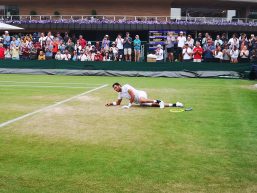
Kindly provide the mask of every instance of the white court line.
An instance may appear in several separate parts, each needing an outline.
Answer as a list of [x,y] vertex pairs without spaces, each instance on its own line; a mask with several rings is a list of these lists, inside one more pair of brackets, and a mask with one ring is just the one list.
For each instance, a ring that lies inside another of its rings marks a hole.
[[0,81],[0,82],[5,83],[19,83],[23,84],[21,83],[36,84],[58,84],[56,85],[61,84],[68,84],[66,85],[70,84],[74,84],[89,85],[95,85],[99,86],[102,84],[95,84],[87,83],[83,83],[79,82],[81,83],[77,83],[71,82],[71,83],[69,82],[65,83],[61,83],[47,82],[28,82],[24,81],[26,82],[21,81],[17,82],[19,81]]
[[28,117],[44,111],[57,106],[63,104],[79,97],[90,93],[103,88],[108,86],[108,84],[104,84],[106,85],[103,85],[99,87],[93,89],[80,94],[67,99],[61,101],[54,104],[37,110],[27,114],[21,116],[11,120],[5,122],[0,124],[0,128],[4,127],[5,126],[9,125],[13,123]]
[[0,85],[0,87],[19,87],[34,88],[96,88],[94,87],[83,87],[69,86],[38,86],[24,85],[10,85],[6,84],[8,85]]

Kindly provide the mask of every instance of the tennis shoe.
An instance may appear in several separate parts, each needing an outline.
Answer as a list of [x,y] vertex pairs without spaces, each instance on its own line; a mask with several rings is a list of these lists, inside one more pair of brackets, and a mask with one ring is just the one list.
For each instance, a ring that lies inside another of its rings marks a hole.
[[164,102],[162,101],[161,102],[160,100],[159,105],[162,110],[165,106]]
[[184,105],[182,103],[178,102],[176,102],[176,107],[183,107]]

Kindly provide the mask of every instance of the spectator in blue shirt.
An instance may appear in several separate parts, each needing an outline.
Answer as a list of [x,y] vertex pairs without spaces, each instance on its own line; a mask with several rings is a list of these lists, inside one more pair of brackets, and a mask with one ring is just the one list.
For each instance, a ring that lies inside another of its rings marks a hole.
[[212,39],[208,39],[207,41],[207,45],[206,43],[203,48],[204,50],[204,61],[207,62],[212,62],[214,61],[214,57],[215,47],[213,43]]
[[135,62],[139,62],[140,61],[140,57],[141,45],[141,40],[139,39],[139,35],[136,35],[135,38],[134,43],[133,41],[134,47],[135,61]]

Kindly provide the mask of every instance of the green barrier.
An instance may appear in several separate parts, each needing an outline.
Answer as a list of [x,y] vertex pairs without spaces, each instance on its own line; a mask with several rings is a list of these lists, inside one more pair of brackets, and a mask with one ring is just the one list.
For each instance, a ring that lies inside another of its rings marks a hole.
[[0,68],[7,68],[30,69],[59,69],[80,70],[78,69],[85,70],[104,70],[127,71],[233,71],[242,73],[246,71],[250,71],[250,63],[240,63],[236,64],[224,63],[198,63],[188,62],[182,63],[184,62],[166,63],[152,63],[142,62],[138,63],[132,62],[82,62],[64,61],[50,60],[46,61],[28,60],[12,61],[14,60],[0,60]]

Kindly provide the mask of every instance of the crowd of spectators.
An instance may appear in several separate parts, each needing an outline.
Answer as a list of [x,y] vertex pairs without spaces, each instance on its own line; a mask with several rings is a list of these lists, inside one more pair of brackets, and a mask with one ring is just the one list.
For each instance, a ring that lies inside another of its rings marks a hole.
[[105,35],[101,41],[96,41],[94,44],[87,40],[81,35],[77,38],[74,34],[71,38],[67,32],[62,37],[60,33],[53,34],[49,31],[45,36],[45,33],[38,33],[22,35],[14,35],[10,36],[8,31],[4,31],[6,32],[0,37],[0,59],[25,60],[50,60],[52,59],[59,60],[86,61],[132,61],[132,51],[134,51],[133,58],[136,63],[140,60],[141,42],[138,35],[136,35],[133,41],[128,31],[125,36],[126,37],[122,37],[122,34],[118,34],[116,39],[111,42],[109,36],[110,35]]
[[[22,35],[14,35],[10,36],[7,30],[0,38],[0,59],[19,60],[49,60],[56,59],[54,60],[91,61],[132,61],[139,62],[141,54],[141,42],[138,34],[133,39],[128,31],[124,37],[119,33],[116,38],[111,41],[109,35],[105,35],[102,40],[92,43],[88,41],[81,34],[77,37],[74,35],[70,36],[67,32],[63,35],[59,33],[52,34],[51,32],[46,33],[38,33]],[[168,61],[172,62],[176,61],[213,62],[229,62],[233,63],[244,62],[248,62],[251,60],[257,61],[257,39],[253,33],[248,37],[243,32],[238,38],[237,34],[233,34],[233,36],[228,38],[225,33],[217,36],[214,39],[208,32],[203,36],[201,32],[195,37],[188,35],[181,31],[178,35],[173,32],[168,33],[166,42],[162,45],[158,45],[154,53],[156,56],[156,60],[161,62],[165,60],[166,56]]]
[[245,33],[241,33],[239,37],[235,34],[232,35],[232,37],[227,38],[226,34],[217,35],[215,39],[212,38],[208,32],[204,36],[200,32],[195,39],[190,35],[186,35],[181,31],[178,36],[175,36],[173,32],[169,32],[167,38],[166,44],[168,59],[171,62],[175,60],[187,62],[187,61],[202,62],[229,62],[234,63],[243,62],[256,61],[257,55],[257,39],[254,34],[251,34],[249,38]]

